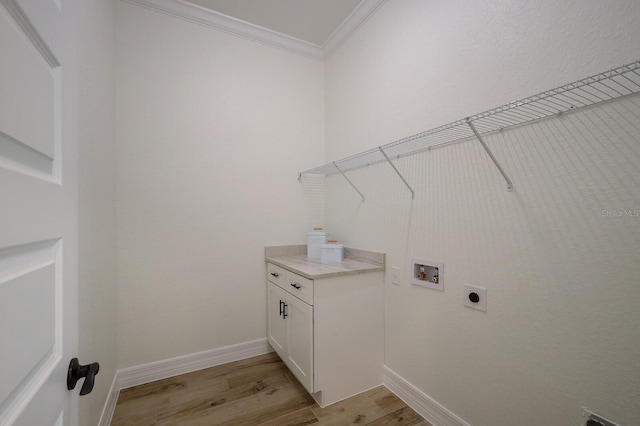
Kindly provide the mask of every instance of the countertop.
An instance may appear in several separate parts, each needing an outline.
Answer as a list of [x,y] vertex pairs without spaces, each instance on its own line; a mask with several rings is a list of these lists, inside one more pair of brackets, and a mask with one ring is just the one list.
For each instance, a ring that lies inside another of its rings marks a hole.
[[344,247],[344,258],[343,262],[338,262],[324,263],[317,259],[311,259],[306,256],[306,246],[287,246],[265,247],[265,257],[266,261],[289,270],[310,279],[316,279],[369,272],[384,271],[385,267],[385,254]]

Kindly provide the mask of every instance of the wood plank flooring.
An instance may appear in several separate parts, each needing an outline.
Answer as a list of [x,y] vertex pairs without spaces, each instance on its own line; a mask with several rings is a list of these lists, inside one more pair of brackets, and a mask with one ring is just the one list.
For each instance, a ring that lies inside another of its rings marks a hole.
[[256,357],[121,390],[111,424],[113,426],[150,426],[179,425],[202,426],[227,425],[337,425],[413,425],[432,426],[382,385],[374,389],[321,409],[289,371],[274,352]]

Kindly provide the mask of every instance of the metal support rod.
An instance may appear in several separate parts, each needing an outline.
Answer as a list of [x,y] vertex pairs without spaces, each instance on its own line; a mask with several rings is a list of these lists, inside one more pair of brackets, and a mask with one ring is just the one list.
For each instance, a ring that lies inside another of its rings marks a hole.
[[414,191],[398,170],[395,166],[391,161],[384,151],[382,147],[378,147],[378,148],[384,157],[398,175],[410,191],[412,195],[412,200],[415,199],[415,193]]
[[360,196],[361,196],[363,204],[365,202],[365,198],[364,196],[351,181],[346,175],[337,165],[334,161],[333,164],[335,168],[336,168],[355,190]]
[[510,179],[505,172],[484,141],[481,136],[473,125],[470,119],[466,117],[466,122],[473,132],[497,168],[507,183],[507,191],[511,192],[513,189],[513,185]]

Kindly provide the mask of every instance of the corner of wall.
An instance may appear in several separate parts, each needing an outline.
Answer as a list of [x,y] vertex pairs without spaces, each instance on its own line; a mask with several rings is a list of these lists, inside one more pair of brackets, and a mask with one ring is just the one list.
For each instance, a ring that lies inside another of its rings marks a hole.
[[383,373],[383,384],[420,415],[435,426],[472,426],[445,407],[392,370],[385,366]]

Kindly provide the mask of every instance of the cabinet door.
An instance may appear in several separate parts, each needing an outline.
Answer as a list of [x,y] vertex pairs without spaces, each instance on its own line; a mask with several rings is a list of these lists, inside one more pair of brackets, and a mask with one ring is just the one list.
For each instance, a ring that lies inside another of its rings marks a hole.
[[287,341],[288,345],[286,353],[286,362],[292,372],[305,388],[310,392],[314,392],[313,387],[313,307],[293,296],[288,296],[286,312],[287,314]]
[[286,299],[286,292],[276,285],[271,282],[268,282],[268,341],[279,356],[283,359],[286,357],[285,346],[286,348],[286,324],[287,322],[281,313]]

